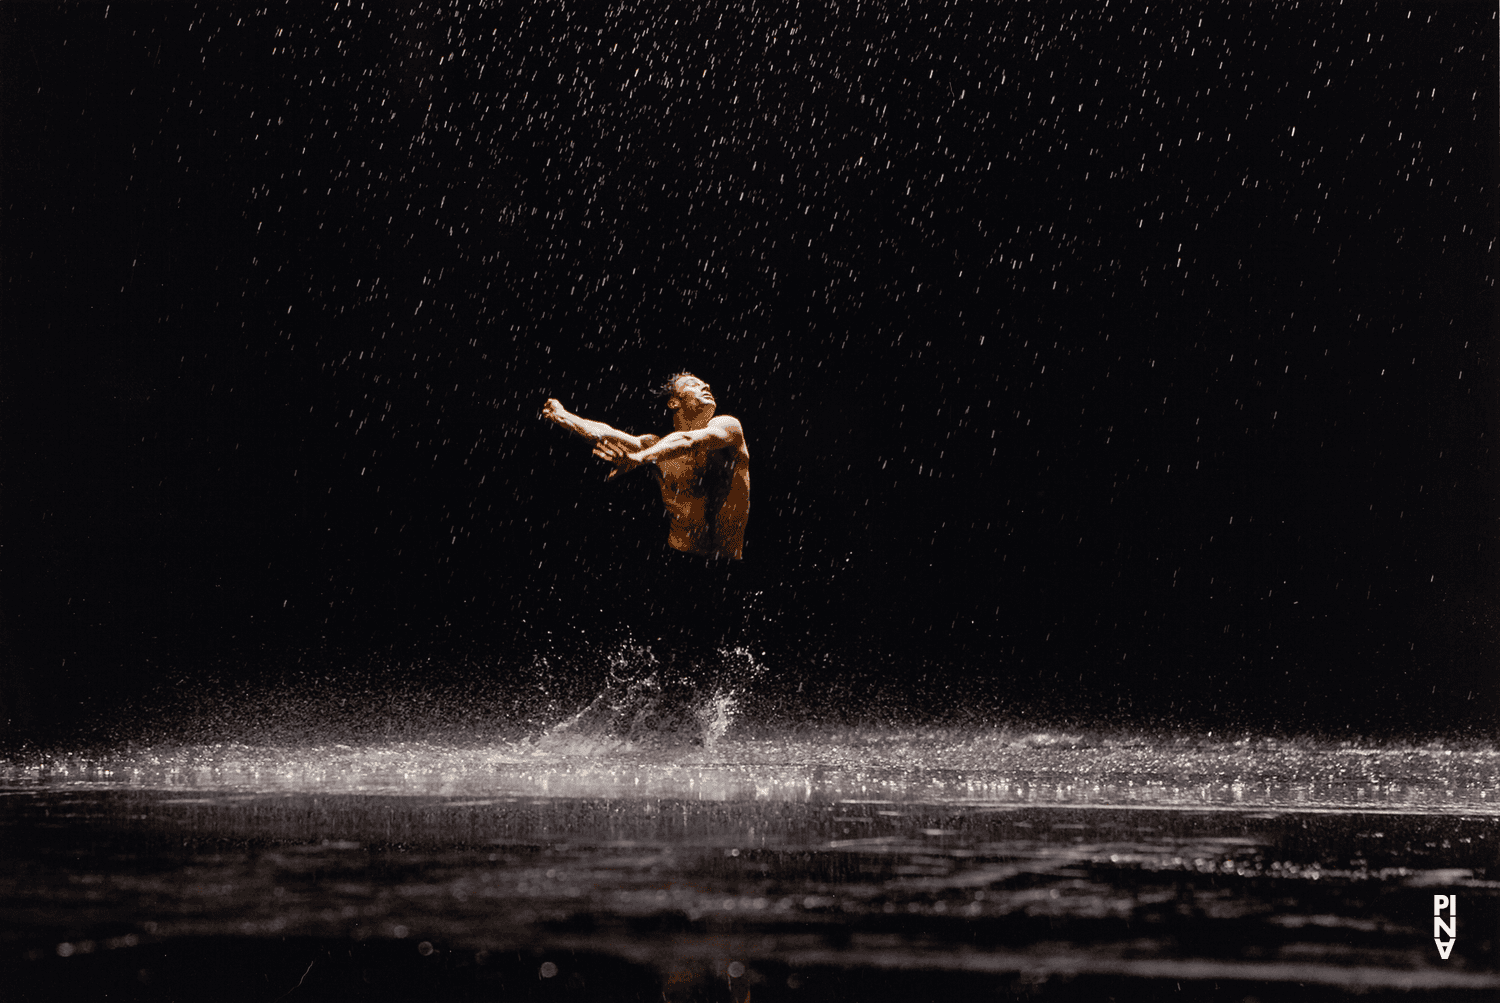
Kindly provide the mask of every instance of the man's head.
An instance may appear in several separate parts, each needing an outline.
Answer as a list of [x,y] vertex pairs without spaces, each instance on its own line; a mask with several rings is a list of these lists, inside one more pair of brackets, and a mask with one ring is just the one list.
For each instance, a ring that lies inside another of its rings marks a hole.
[[659,390],[660,394],[667,398],[666,405],[672,411],[681,410],[685,416],[696,418],[704,415],[711,416],[716,408],[716,402],[708,384],[693,374],[685,372],[679,372],[670,377]]

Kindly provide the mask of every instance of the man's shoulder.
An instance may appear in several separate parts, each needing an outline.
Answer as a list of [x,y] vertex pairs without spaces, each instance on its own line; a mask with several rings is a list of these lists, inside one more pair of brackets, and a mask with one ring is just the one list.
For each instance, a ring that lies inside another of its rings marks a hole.
[[745,436],[743,427],[738,419],[731,415],[719,415],[710,420],[709,427],[715,429],[729,440],[725,448],[733,447],[739,449],[743,449],[745,445]]

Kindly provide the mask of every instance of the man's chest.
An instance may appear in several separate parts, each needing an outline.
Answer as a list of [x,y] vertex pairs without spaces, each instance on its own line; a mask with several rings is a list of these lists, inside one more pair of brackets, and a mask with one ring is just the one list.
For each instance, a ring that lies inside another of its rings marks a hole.
[[657,466],[664,490],[676,494],[703,495],[704,472],[707,459],[707,450],[701,450],[658,462]]
[[734,467],[735,452],[728,447],[714,450],[701,450],[657,463],[664,491],[696,497],[719,497],[728,490]]

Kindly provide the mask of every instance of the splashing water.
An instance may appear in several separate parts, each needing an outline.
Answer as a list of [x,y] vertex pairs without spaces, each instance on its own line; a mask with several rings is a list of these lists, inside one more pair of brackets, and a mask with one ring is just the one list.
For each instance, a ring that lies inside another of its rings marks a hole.
[[719,665],[686,673],[661,661],[649,646],[626,643],[610,656],[607,680],[603,688],[584,708],[535,738],[538,747],[555,751],[571,751],[698,746],[711,751],[728,732],[738,715],[740,696],[767,671],[747,647],[718,649]]
[[735,716],[737,706],[733,693],[716,692],[704,705],[697,709],[697,716],[705,749],[710,751],[716,748],[719,741],[728,730]]
[[699,726],[705,742],[670,745],[556,729],[533,741],[415,741],[338,744],[251,745],[234,742],[122,749],[104,756],[53,754],[38,758],[0,759],[0,789],[125,789],[217,792],[223,794],[285,793],[432,796],[478,799],[543,797],[666,798],[729,802],[915,803],[1002,807],[1074,807],[1190,810],[1417,813],[1459,811],[1487,818],[1500,815],[1493,793],[1500,755],[1493,746],[1357,745],[1314,740],[1188,738],[1134,733],[1072,734],[997,727],[897,729],[883,726],[770,728],[750,736],[733,727],[737,700],[728,693],[715,693]]
[[697,714],[705,750],[714,750],[720,739],[725,736],[736,719],[740,708],[739,697],[756,681],[766,674],[767,668],[744,645],[720,650],[726,672],[709,698],[698,706]]

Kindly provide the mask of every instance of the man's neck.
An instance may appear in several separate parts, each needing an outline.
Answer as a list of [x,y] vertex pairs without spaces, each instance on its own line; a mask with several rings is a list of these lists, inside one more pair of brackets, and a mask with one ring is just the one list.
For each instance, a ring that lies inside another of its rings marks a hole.
[[679,409],[673,413],[673,421],[674,431],[690,431],[705,428],[713,416],[713,411],[705,411],[691,417]]

